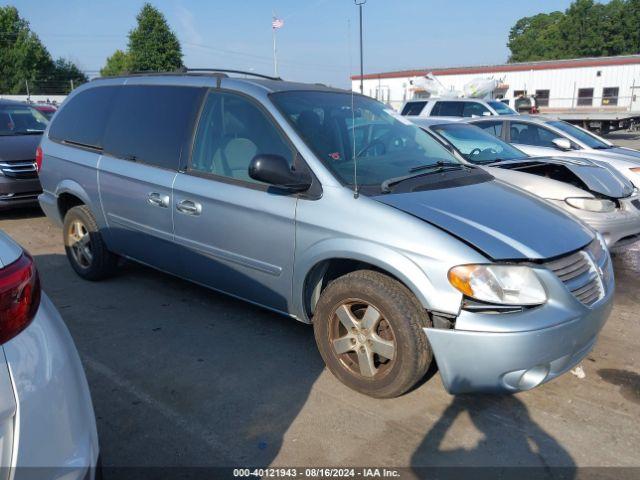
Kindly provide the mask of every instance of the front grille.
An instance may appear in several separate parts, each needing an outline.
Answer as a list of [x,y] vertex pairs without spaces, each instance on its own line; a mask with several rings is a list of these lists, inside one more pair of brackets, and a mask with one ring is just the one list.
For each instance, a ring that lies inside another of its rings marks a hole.
[[640,209],[640,199],[635,199],[631,201],[632,205],[634,205],[636,208]]
[[600,241],[596,239],[589,246],[582,250],[562,258],[546,263],[547,268],[554,272],[558,277],[579,301],[588,306],[592,305],[605,296],[603,276],[607,270],[609,258]]
[[24,160],[20,161],[0,161],[0,170],[6,177],[15,178],[33,178],[37,177],[37,172],[35,160]]

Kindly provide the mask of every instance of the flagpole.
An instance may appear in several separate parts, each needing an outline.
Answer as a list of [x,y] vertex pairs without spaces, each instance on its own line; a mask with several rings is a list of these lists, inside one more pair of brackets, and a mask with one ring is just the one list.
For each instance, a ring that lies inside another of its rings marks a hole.
[[[274,69],[274,77],[278,77],[277,53],[276,40],[276,33],[277,29],[272,25],[273,47]],[[275,11],[273,11],[273,19],[275,19]]]

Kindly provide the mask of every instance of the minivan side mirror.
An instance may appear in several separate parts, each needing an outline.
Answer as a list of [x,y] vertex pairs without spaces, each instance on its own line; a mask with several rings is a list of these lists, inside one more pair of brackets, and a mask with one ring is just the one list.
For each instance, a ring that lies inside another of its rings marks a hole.
[[564,138],[556,138],[552,140],[552,142],[555,146],[557,148],[560,150],[567,151],[572,149],[572,147],[571,143],[568,139]]
[[293,170],[286,159],[280,155],[266,154],[258,154],[252,160],[248,169],[249,176],[253,179],[262,182],[293,192],[300,192],[308,190],[311,186],[312,180],[309,174],[305,172],[301,173]]

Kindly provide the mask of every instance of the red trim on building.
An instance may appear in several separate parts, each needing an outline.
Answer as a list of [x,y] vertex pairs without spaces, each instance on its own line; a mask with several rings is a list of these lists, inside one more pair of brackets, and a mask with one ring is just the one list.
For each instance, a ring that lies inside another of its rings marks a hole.
[[[576,68],[606,66],[614,66],[634,64],[640,64],[640,55],[636,56],[592,58],[526,63],[519,63],[499,65],[444,68],[411,70],[397,71],[384,73],[366,74],[361,77],[365,79],[401,78],[408,77],[424,76],[429,73],[439,76],[466,74],[498,73],[519,71],[542,70],[569,68]],[[360,75],[351,76],[351,80],[360,80]]]

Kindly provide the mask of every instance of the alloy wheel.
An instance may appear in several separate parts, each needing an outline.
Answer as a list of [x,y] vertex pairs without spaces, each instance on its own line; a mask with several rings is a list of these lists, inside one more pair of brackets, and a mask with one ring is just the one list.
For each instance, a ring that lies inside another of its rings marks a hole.
[[354,374],[370,379],[382,377],[391,369],[395,360],[397,347],[395,336],[390,324],[379,309],[365,301],[356,299],[351,299],[340,304],[336,309],[331,319],[329,331],[330,340],[334,353],[345,368]]
[[72,255],[77,264],[83,268],[88,268],[92,265],[93,257],[89,231],[83,223],[78,220],[74,220],[70,225],[68,233],[68,244],[71,250]]

